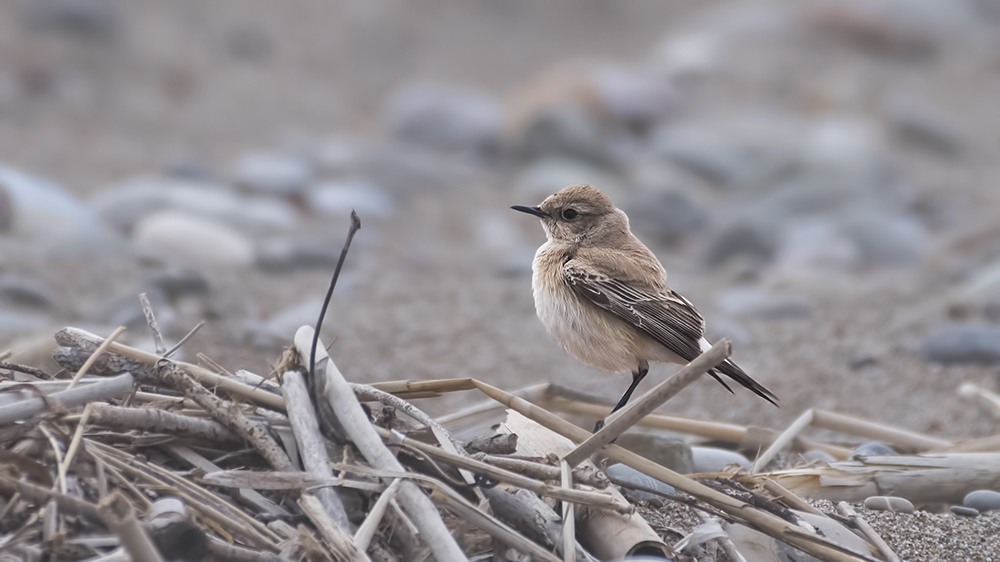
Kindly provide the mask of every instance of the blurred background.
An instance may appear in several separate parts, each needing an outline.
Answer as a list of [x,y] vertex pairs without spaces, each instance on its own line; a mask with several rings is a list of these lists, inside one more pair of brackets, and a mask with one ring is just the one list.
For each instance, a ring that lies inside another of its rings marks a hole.
[[[587,183],[605,191],[631,217],[633,229],[663,260],[673,285],[706,315],[710,336],[732,338],[737,362],[783,400],[778,410],[739,388],[733,397],[711,380],[699,382],[665,407],[674,413],[776,427],[816,406],[932,434],[969,437],[996,431],[996,418],[956,392],[963,381],[997,389],[1000,339],[1000,2],[988,0],[569,2],[359,2],[231,0],[9,0],[0,6],[0,348],[15,352],[7,361],[46,366],[54,329],[74,324],[104,335],[124,323],[127,342],[152,347],[136,295],[148,292],[165,333],[176,341],[203,318],[209,323],[182,351],[189,361],[203,353],[227,368],[266,373],[298,326],[315,320],[354,207],[364,221],[323,329],[336,363],[355,382],[473,376],[509,390],[549,380],[615,400],[629,380],[581,366],[553,342],[535,316],[530,289],[530,259],[545,237],[536,219],[508,210],[511,204],[533,205],[568,184]],[[642,391],[676,368],[656,365]]]

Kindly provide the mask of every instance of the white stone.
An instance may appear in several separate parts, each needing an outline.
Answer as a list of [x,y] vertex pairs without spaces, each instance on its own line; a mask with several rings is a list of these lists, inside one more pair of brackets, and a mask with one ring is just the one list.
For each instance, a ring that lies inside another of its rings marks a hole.
[[225,225],[192,215],[174,211],[164,211],[147,216],[135,225],[134,238],[137,245],[142,251],[171,261],[212,266],[248,266],[253,264],[255,256],[253,244],[239,232]]

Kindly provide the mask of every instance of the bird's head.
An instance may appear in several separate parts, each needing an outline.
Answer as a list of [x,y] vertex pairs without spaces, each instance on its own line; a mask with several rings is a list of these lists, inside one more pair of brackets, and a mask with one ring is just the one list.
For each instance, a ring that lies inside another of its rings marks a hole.
[[627,234],[629,230],[628,219],[624,212],[616,208],[604,193],[588,185],[579,184],[567,187],[545,199],[539,206],[513,206],[512,209],[534,215],[540,218],[544,229],[549,239],[556,241],[581,244],[596,245]]

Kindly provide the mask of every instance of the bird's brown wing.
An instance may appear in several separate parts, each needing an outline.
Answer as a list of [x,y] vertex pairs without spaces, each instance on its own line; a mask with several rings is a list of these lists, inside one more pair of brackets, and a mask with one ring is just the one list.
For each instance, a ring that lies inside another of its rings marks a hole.
[[[563,268],[564,280],[577,294],[648,335],[685,360],[691,361],[702,353],[701,343],[704,333],[704,319],[689,301],[666,286],[652,287],[647,283],[629,279],[623,279],[613,274],[604,273],[570,260]],[[735,363],[728,359],[709,373],[731,393],[728,385],[717,375],[717,370],[776,406],[774,394],[749,376]]]

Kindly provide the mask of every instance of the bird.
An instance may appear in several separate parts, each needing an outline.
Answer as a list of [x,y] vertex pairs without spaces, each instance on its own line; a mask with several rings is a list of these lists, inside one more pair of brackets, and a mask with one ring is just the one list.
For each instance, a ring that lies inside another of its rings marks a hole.
[[[630,230],[628,217],[601,191],[586,184],[570,185],[548,197],[538,206],[514,205],[511,209],[539,217],[548,240],[537,249],[532,265],[532,290],[537,315],[553,338],[572,356],[582,363],[609,372],[631,372],[632,382],[612,411],[617,411],[626,405],[638,385],[648,374],[650,362],[687,364],[712,346],[705,336],[705,321],[693,304],[668,286],[666,271],[657,258]],[[732,389],[719,375],[725,375],[773,405],[778,406],[777,396],[752,378],[732,360],[727,359],[709,373],[731,393]],[[597,423],[595,433],[603,426],[603,420]]]

